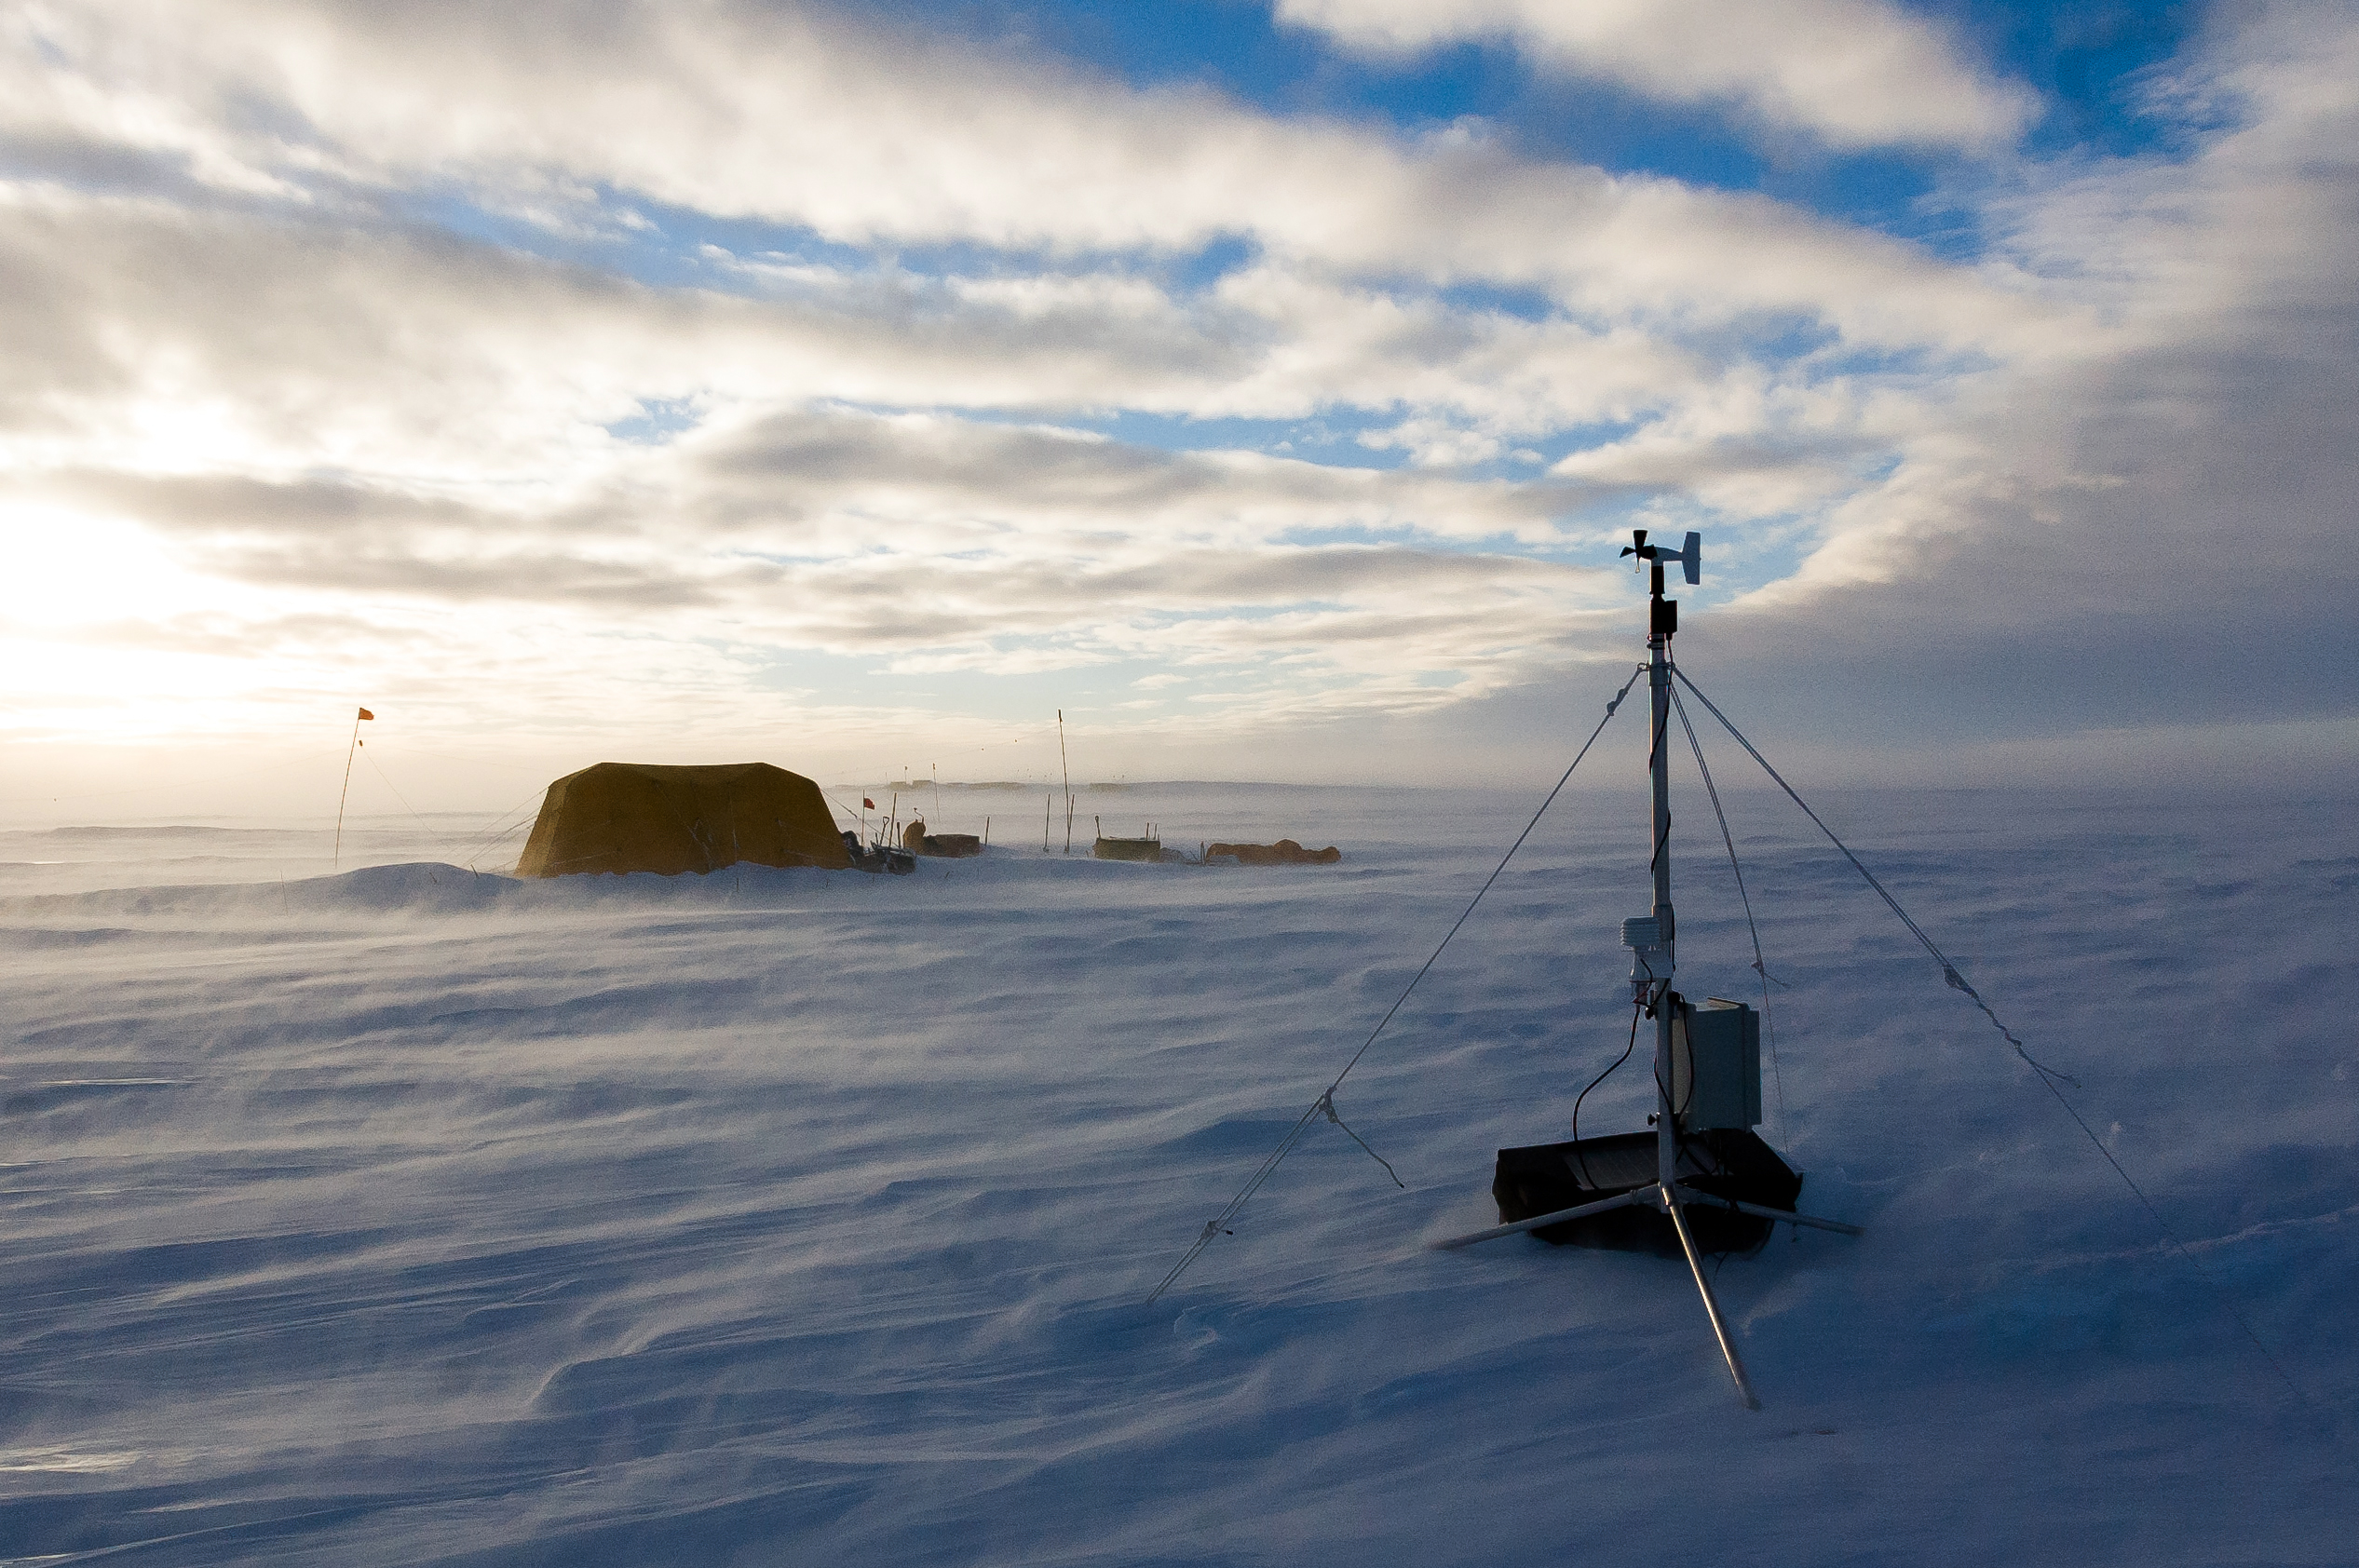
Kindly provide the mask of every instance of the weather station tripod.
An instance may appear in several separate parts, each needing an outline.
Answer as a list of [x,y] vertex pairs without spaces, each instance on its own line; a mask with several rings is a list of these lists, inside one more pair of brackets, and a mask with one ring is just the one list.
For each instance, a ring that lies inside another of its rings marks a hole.
[[[1432,1244],[1447,1250],[1528,1232],[1567,1227],[1626,1209],[1651,1210],[1669,1220],[1740,1397],[1749,1410],[1760,1406],[1705,1269],[1688,1210],[1693,1204],[1756,1219],[1858,1236],[1859,1227],[1795,1212],[1788,1207],[1699,1189],[1692,1169],[1698,1159],[1687,1142],[1697,1118],[1695,1087],[1705,1069],[1689,1035],[1702,1036],[1694,1012],[1673,989],[1677,933],[1670,885],[1669,732],[1674,696],[1671,646],[1677,626],[1677,602],[1665,598],[1665,565],[1677,561],[1688,584],[1701,582],[1701,536],[1691,532],[1680,551],[1651,544],[1642,530],[1621,554],[1635,558],[1650,577],[1648,658],[1652,907],[1650,914],[1623,922],[1623,943],[1631,948],[1633,1006],[1655,1023],[1654,1074],[1657,1089],[1652,1177],[1607,1196],[1551,1210]],[[1550,1154],[1566,1150],[1586,1176],[1585,1146],[1579,1142],[1548,1147]],[[1593,1140],[1599,1158],[1609,1153],[1603,1145],[1628,1140]],[[1758,1053],[1750,1067],[1757,1104]],[[1537,1151],[1502,1151],[1502,1182],[1508,1156]],[[1760,1152],[1783,1169],[1764,1144]]]

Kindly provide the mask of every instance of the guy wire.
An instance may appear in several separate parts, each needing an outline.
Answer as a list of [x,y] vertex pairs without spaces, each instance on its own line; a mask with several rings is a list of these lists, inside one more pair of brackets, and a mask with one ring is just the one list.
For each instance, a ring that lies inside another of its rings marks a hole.
[[1146,1299],[1147,1305],[1159,1299],[1217,1236],[1227,1233],[1230,1223],[1296,1143],[1322,1109],[1332,1106],[1332,1095],[1365,1054],[1457,935],[1561,791],[1647,666],[1640,665],[1607,706],[1595,729],[1447,933],[1325,1091],[1307,1109],[1224,1210],[1205,1226],[1186,1251]]
[[2149,1197],[2063,1093],[2060,1083],[2081,1088],[2079,1081],[2037,1061],[1885,887],[1690,679],[1674,666],[1674,673],[1836,846],[1942,967],[1945,983],[1971,998],[2027,1063],[2033,1067],[2040,1081],[2145,1210],[2169,1247],[2187,1263],[2278,1378],[2305,1406],[2312,1401],[2271,1353],[2227,1291],[2179,1237]]
[[1768,1036],[1778,1111],[1778,1136],[1789,1136],[1783,1091],[1782,1070],[1775,1041],[1774,1021],[1769,988],[1770,981],[1732,835],[1697,736],[1675,684],[1671,693],[1674,709],[1690,745],[1724,839],[1756,956],[1754,966],[1761,984],[1764,1026]]

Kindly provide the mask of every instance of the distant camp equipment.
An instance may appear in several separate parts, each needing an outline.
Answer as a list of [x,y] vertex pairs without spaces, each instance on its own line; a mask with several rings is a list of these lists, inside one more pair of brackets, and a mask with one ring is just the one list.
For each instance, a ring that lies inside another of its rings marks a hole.
[[1342,857],[1339,849],[1332,845],[1320,850],[1308,850],[1292,838],[1283,838],[1271,845],[1213,843],[1202,850],[1202,859],[1208,864],[1216,859],[1228,858],[1242,866],[1259,866],[1302,864],[1331,864],[1339,862]]
[[1092,818],[1097,829],[1091,854],[1100,859],[1157,863],[1163,859],[1162,845],[1151,823],[1147,824],[1146,836],[1134,838],[1107,837],[1104,834],[1102,818]]
[[915,855],[935,858],[967,858],[980,855],[984,845],[976,835],[956,833],[935,834],[928,832],[924,818],[912,819],[902,832],[902,847]]
[[861,872],[900,875],[913,873],[916,868],[915,857],[908,851],[881,841],[863,845],[858,833],[847,830],[840,835],[846,849],[850,868]]
[[780,867],[853,868],[854,857],[813,780],[764,763],[691,766],[601,763],[552,782],[516,870],[520,877],[543,877],[589,872],[709,872],[740,862]]

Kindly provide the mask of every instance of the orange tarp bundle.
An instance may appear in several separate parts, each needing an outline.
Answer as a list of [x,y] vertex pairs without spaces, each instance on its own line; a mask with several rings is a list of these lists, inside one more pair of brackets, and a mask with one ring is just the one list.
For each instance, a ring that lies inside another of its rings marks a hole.
[[544,877],[580,872],[706,872],[737,863],[849,869],[850,857],[817,784],[803,777],[763,763],[697,766],[601,763],[551,783],[515,873],[522,877]]
[[1208,862],[1218,858],[1233,858],[1240,865],[1313,864],[1331,864],[1341,860],[1340,850],[1333,845],[1318,850],[1306,850],[1297,841],[1282,839],[1270,845],[1219,843],[1208,845],[1202,858]]

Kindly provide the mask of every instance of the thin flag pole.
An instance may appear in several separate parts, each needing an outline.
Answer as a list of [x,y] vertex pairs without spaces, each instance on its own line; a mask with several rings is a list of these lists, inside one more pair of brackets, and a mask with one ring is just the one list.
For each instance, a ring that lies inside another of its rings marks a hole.
[[333,852],[332,858],[332,871],[340,865],[341,825],[348,794],[349,780],[358,743],[358,728],[360,722],[373,720],[373,713],[365,707],[358,708],[350,743],[347,751],[347,764],[339,799]]

